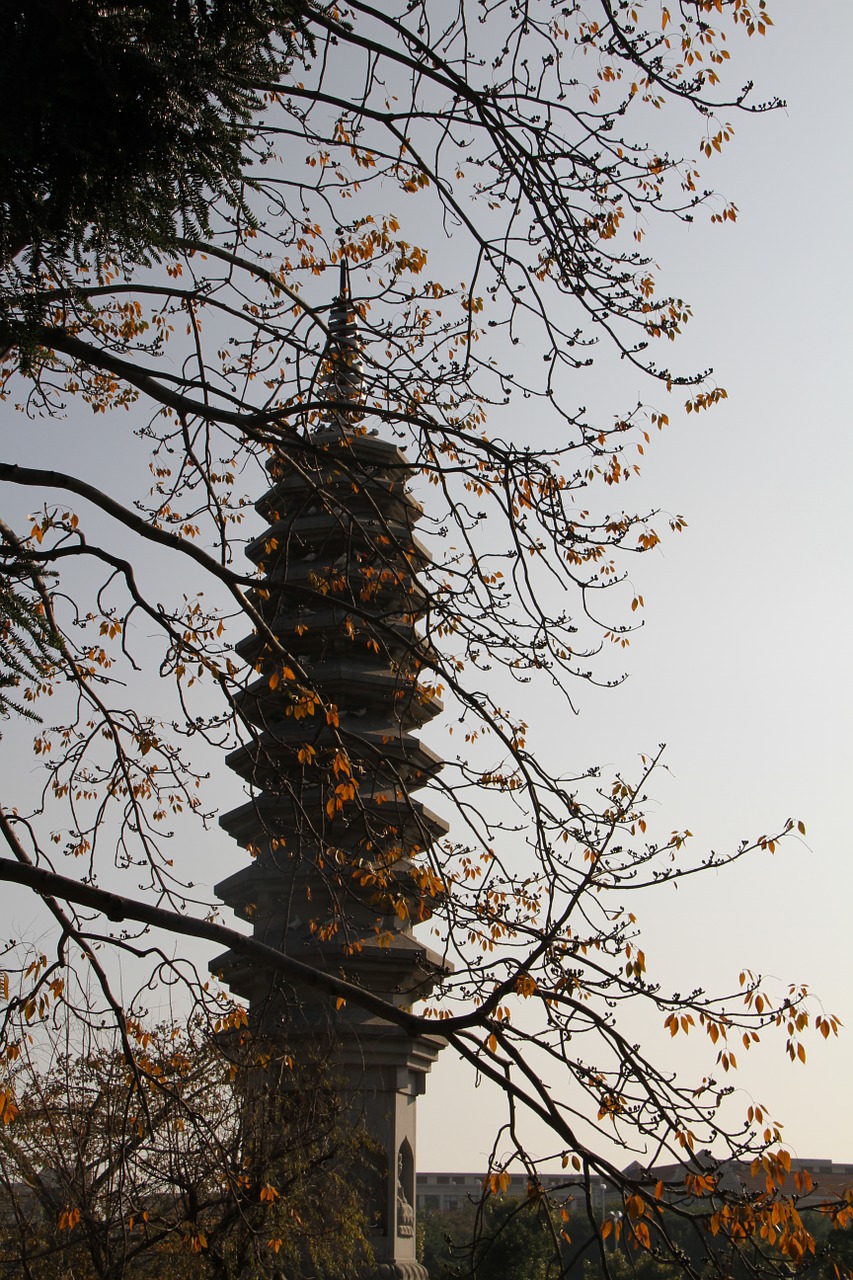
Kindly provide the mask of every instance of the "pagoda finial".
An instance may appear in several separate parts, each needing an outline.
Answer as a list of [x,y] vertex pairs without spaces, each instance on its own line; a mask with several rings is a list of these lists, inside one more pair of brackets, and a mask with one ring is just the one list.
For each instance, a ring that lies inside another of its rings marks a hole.
[[[341,253],[339,293],[330,310],[327,343],[322,362],[321,389],[324,397],[333,402],[322,414],[322,429],[331,429],[345,434],[362,415],[364,379],[361,355],[362,343],[357,320],[357,312],[352,302],[348,258]],[[354,407],[346,410],[341,402]]]
[[351,299],[349,264],[348,258],[342,253],[340,265],[340,269],[339,298],[342,302],[349,303]]

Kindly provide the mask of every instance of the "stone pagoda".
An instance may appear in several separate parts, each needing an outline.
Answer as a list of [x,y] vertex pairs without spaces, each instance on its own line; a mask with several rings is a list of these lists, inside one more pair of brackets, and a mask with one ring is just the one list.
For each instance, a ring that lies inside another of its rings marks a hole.
[[[412,532],[423,511],[407,490],[412,469],[400,448],[366,429],[360,340],[345,262],[316,382],[325,406],[320,422],[268,461],[271,488],[255,506],[268,527],[246,551],[261,573],[252,601],[266,625],[236,647],[256,675],[243,694],[240,710],[254,731],[249,742],[229,756],[229,764],[247,782],[248,801],[220,819],[223,826],[252,856],[251,863],[216,886],[217,895],[239,916],[251,922],[254,937],[320,971],[342,977],[393,1005],[407,1007],[426,996],[449,966],[414,936],[412,925],[427,918],[438,881],[428,869],[428,850],[447,825],[412,796],[439,770],[440,760],[418,739],[418,731],[442,706],[419,676],[426,651],[416,626],[426,604],[416,573],[429,557]],[[437,1036],[410,1036],[387,1020],[227,952],[210,966],[248,1006],[251,1029],[298,1061],[319,1058],[330,1065],[348,1117],[370,1138],[363,1182],[371,1242],[381,1280],[426,1280],[426,1270],[415,1260],[415,1103],[443,1041]]]

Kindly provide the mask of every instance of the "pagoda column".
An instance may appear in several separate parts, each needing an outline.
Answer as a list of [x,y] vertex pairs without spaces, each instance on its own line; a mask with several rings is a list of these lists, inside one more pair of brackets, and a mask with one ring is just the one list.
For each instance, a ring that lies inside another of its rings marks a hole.
[[[363,426],[360,340],[344,265],[318,382],[329,406],[318,428],[306,432],[303,448],[285,448],[267,463],[271,487],[255,506],[267,527],[246,551],[261,573],[251,599],[266,625],[236,647],[255,675],[243,693],[239,710],[254,730],[248,743],[229,755],[229,765],[247,782],[247,802],[220,818],[222,826],[251,856],[251,862],[216,886],[216,893],[236,914],[251,923],[253,937],[323,972],[338,976],[401,1008],[424,998],[450,967],[414,935],[413,925],[428,918],[438,883],[427,862],[430,847],[447,825],[412,795],[439,770],[440,761],[418,738],[418,729],[441,710],[440,701],[420,679],[426,647],[416,628],[426,600],[416,572],[429,558],[413,531],[422,511],[408,490],[412,469],[401,449]],[[363,1185],[370,1240],[381,1280],[428,1280],[415,1255],[416,1100],[443,1042],[437,1035],[409,1036],[394,1023],[326,995],[229,952],[210,965],[248,1006],[250,1026],[257,1039],[273,1043],[299,1063],[321,1058],[338,1084],[346,1115],[368,1135],[370,1148]]]

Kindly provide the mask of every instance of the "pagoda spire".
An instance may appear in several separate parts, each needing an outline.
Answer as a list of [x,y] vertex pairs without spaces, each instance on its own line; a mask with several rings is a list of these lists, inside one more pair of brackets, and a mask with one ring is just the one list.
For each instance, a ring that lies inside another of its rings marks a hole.
[[321,415],[321,430],[332,430],[345,435],[363,415],[364,403],[364,369],[362,357],[362,341],[358,320],[358,313],[352,301],[349,264],[347,257],[342,253],[340,265],[339,292],[330,310],[327,342],[320,366],[320,384],[322,397],[330,402]]

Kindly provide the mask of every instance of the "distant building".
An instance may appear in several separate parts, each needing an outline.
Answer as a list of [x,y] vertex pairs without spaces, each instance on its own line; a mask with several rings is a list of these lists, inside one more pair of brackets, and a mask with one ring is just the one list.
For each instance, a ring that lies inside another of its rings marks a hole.
[[[800,1204],[811,1204],[841,1196],[853,1186],[853,1163],[838,1163],[826,1159],[792,1158],[789,1178],[783,1190],[798,1197]],[[416,1206],[418,1210],[453,1212],[480,1198],[487,1175],[481,1172],[418,1172],[416,1180]],[[664,1181],[670,1198],[683,1191],[685,1173],[691,1172],[685,1165],[675,1164],[647,1169],[634,1161],[624,1171],[629,1178],[650,1182]],[[764,1188],[764,1172],[753,1175],[750,1164],[743,1162],[729,1162],[718,1167],[722,1184],[731,1190],[757,1191]],[[563,1173],[540,1173],[537,1181],[545,1193],[560,1200],[569,1200],[583,1194],[580,1176],[568,1169]],[[593,1175],[590,1186],[594,1208],[604,1214],[613,1204],[619,1193],[604,1179]],[[527,1195],[529,1180],[525,1173],[511,1173],[503,1193],[519,1197]],[[714,1163],[708,1153],[698,1153],[697,1164],[712,1167]]]
[[[452,1212],[480,1198],[487,1175],[483,1173],[429,1172],[418,1172],[416,1180],[416,1209]],[[578,1175],[568,1170],[563,1173],[539,1174],[538,1182],[542,1189],[550,1195],[562,1200],[577,1196],[580,1186]],[[520,1197],[527,1195],[530,1180],[525,1173],[511,1173],[504,1194]],[[593,1175],[592,1182],[593,1199],[596,1205],[615,1195],[615,1190],[601,1178]]]

